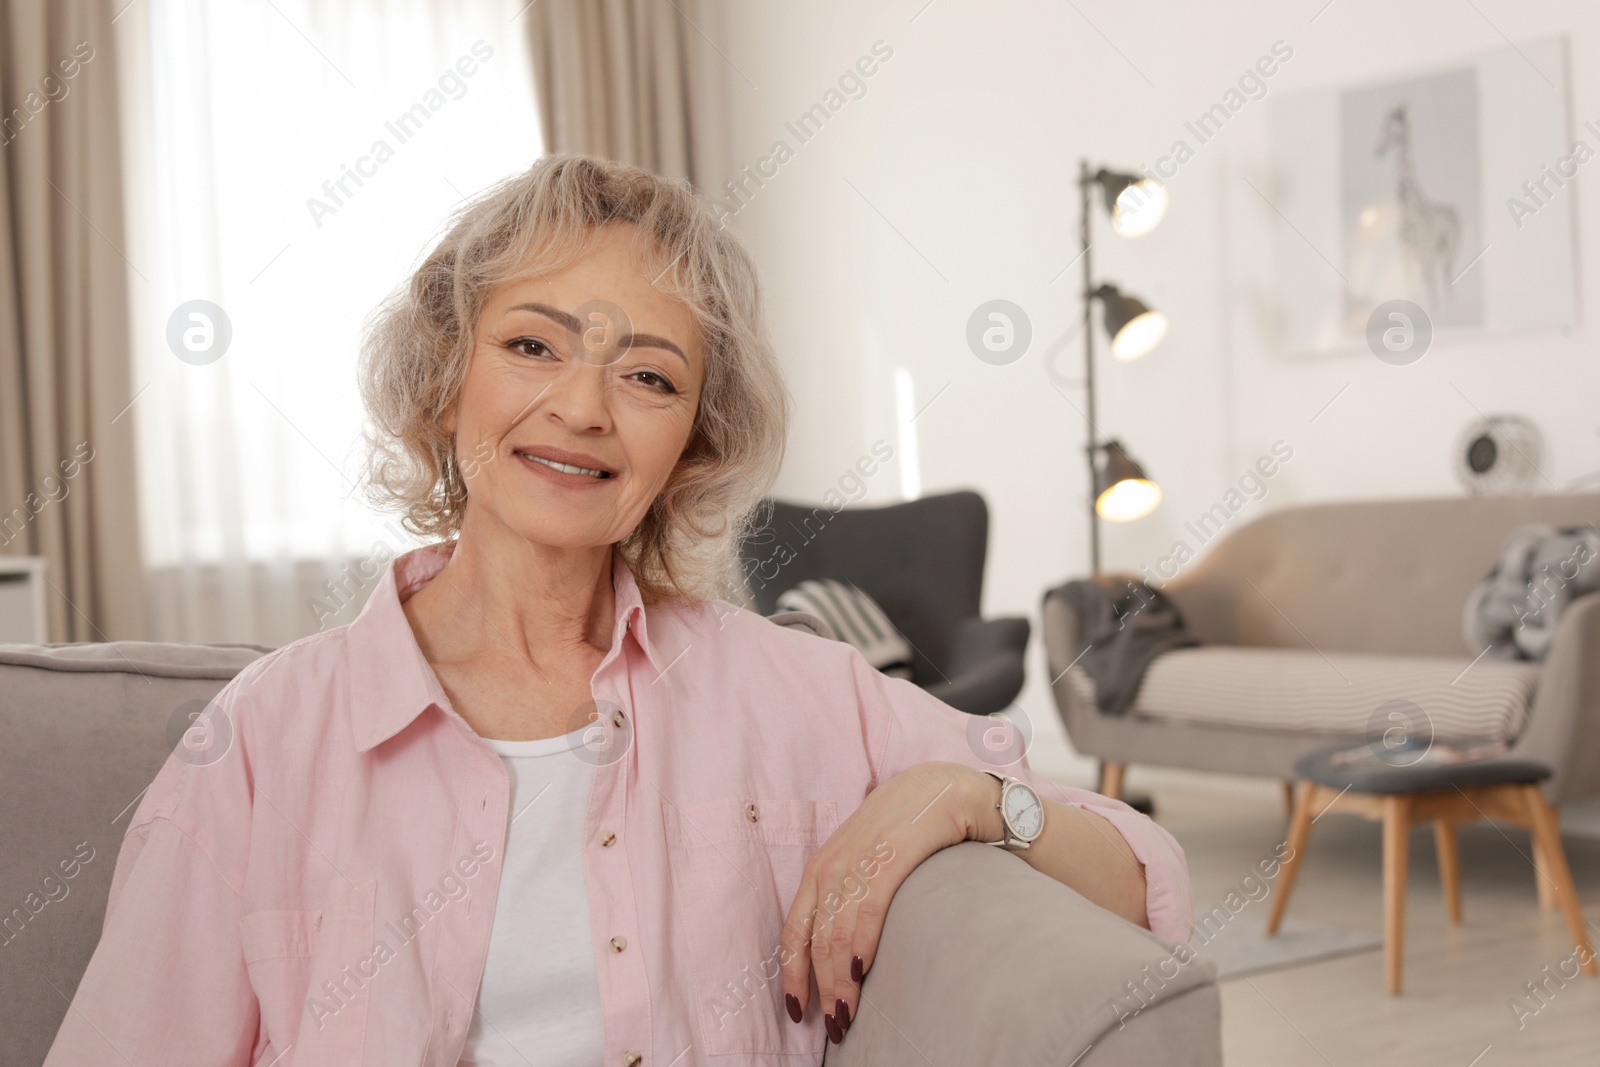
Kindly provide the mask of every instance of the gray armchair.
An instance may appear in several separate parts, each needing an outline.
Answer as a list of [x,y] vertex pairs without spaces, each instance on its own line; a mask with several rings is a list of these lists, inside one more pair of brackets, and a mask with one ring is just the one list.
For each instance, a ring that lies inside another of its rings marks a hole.
[[[1122,920],[1001,850],[970,842],[944,850],[919,866],[894,896],[876,959],[863,986],[866,999],[843,1045],[827,1047],[831,1066],[927,1063],[908,1046],[913,1042],[940,1064],[1013,1063],[1115,1067],[1159,1063],[1175,1067],[1220,1065],[1220,1003],[1210,963],[1195,958],[1170,976],[1172,945]],[[0,809],[16,817],[0,819],[0,899],[14,905],[38,890],[38,879],[83,840],[95,849],[61,898],[7,928],[10,942],[0,954],[0,1061],[18,1066],[42,1063],[99,939],[112,875],[130,810],[169,753],[175,714],[208,700],[262,649],[126,643],[118,645],[0,646]]]
[[987,545],[988,512],[982,497],[971,491],[957,491],[890,506],[840,509],[771,501],[769,518],[748,536],[741,548],[747,587],[754,605],[764,616],[775,613],[779,596],[807,579],[830,579],[854,584],[874,599],[914,648],[913,681],[938,699],[965,712],[982,715],[1001,711],[1015,699],[1024,683],[1024,655],[1031,628],[1025,617],[982,619],[979,613]]

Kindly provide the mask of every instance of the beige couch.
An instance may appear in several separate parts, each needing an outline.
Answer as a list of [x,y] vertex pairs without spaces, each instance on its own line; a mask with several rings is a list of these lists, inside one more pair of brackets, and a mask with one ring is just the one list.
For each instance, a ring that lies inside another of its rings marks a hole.
[[[1153,1064],[1220,1065],[1220,1004],[1211,963],[1198,960],[1173,968],[1172,946],[1110,914],[998,849],[971,843],[944,850],[919,867],[896,894],[877,958],[864,986],[864,1003],[843,1045],[828,1047],[830,1065],[944,1064],[1023,1063],[1089,1067]],[[15,1067],[42,1063],[99,937],[113,868],[132,807],[169,753],[191,710],[203,705],[261,649],[123,644],[62,646],[0,646],[0,890],[0,1065]]]
[[[1541,497],[1404,500],[1303,506],[1272,512],[1228,535],[1164,588],[1197,636],[1214,647],[1190,655],[1190,663],[1203,665],[1208,654],[1258,672],[1250,692],[1238,674],[1237,701],[1272,707],[1261,681],[1277,664],[1294,663],[1301,672],[1323,670],[1330,702],[1364,670],[1405,667],[1437,678],[1434,695],[1454,714],[1470,713],[1463,691],[1501,700],[1518,687],[1517,671],[1527,672],[1533,697],[1515,717],[1499,709],[1479,723],[1486,737],[1514,726],[1510,755],[1550,765],[1547,794],[1554,803],[1600,793],[1600,594],[1574,600],[1561,619],[1551,651],[1542,665],[1504,665],[1489,657],[1476,662],[1462,635],[1462,615],[1469,593],[1497,561],[1502,544],[1515,528],[1535,522],[1561,526],[1600,523],[1600,494]],[[1175,706],[1155,715],[1143,706],[1155,667],[1128,715],[1106,716],[1094,705],[1080,667],[1068,669],[1082,650],[1077,617],[1062,597],[1046,596],[1042,624],[1057,705],[1075,749],[1106,761],[1116,779],[1121,766],[1141,763],[1289,779],[1296,758],[1327,743],[1376,738],[1388,720],[1383,701],[1355,718],[1293,716],[1246,725],[1188,719]],[[1425,706],[1430,698],[1397,683],[1390,696]],[[1211,672],[1205,697],[1214,702],[1226,676]],[[1159,687],[1168,701],[1182,687],[1170,676]],[[1304,680],[1295,677],[1298,696],[1311,705]]]

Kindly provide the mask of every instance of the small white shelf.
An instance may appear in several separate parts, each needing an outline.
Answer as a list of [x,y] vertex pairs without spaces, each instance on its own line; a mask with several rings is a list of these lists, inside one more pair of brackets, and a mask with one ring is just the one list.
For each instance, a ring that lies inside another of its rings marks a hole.
[[0,644],[21,643],[44,644],[48,638],[45,573],[48,561],[42,557],[0,557]]

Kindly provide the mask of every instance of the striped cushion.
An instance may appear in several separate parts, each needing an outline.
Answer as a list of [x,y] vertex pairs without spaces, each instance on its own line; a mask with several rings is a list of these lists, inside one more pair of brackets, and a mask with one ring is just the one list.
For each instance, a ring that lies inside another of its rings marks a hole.
[[838,637],[858,649],[873,667],[893,677],[908,679],[912,677],[912,648],[871,597],[854,585],[831,580],[808,580],[779,596],[776,603],[779,609],[808,612],[822,618]]
[[1508,742],[1517,738],[1526,723],[1541,667],[1533,663],[1464,659],[1212,646],[1172,651],[1158,658],[1148,670],[1131,712],[1139,717],[1292,732],[1331,733],[1363,737],[1383,731],[1391,701],[1404,701],[1420,709],[1436,740],[1460,742]]

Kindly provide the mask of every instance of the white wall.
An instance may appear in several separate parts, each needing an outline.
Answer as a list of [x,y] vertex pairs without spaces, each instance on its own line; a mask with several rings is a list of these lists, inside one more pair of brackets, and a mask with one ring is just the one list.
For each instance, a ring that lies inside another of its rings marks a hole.
[[[1153,0],[1078,0],[1077,5],[906,0],[889,5],[813,0],[803,3],[728,3],[719,14],[722,53],[704,49],[699,61],[731,64],[732,170],[768,155],[779,138],[795,152],[734,217],[765,272],[774,330],[799,407],[780,494],[817,500],[879,437],[897,446],[893,368],[910,369],[919,407],[940,394],[916,422],[923,492],[974,486],[988,497],[993,524],[985,612],[1034,617],[1037,633],[1021,708],[1040,731],[1034,766],[1086,776],[1088,763],[1069,755],[1047,687],[1036,614],[1043,589],[1087,570],[1082,390],[1053,386],[1044,362],[1053,350],[1065,376],[1079,376],[1079,267],[1055,278],[1077,253],[1076,171],[1079,157],[1130,169],[1152,161],[1279,39],[1295,53],[1268,82],[1270,95],[1409,73],[1537,36],[1570,33],[1573,122],[1600,117],[1600,11],[1575,1],[1532,6],[1501,0],[1334,1],[1237,0],[1185,7]],[[1207,509],[1278,439],[1295,449],[1265,497],[1236,518],[1297,502],[1358,497],[1456,494],[1450,449],[1475,410],[1523,412],[1546,432],[1545,472],[1558,486],[1600,467],[1600,369],[1591,357],[1588,330],[1440,343],[1421,363],[1397,369],[1362,353],[1308,358],[1274,352],[1261,322],[1273,286],[1273,228],[1285,225],[1245,180],[1264,185],[1267,99],[1250,103],[1169,182],[1173,208],[1158,231],[1135,243],[1118,239],[1096,215],[1096,271],[1168,312],[1173,331],[1152,357],[1128,366],[1102,359],[1101,426],[1125,440],[1167,492],[1153,517],[1105,530],[1107,565],[1136,570],[1165,556],[1189,520]],[[1033,319],[1034,345],[1021,361],[998,368],[978,361],[964,341],[968,314],[997,296],[1019,303]],[[894,50],[854,99],[803,145],[787,127],[880,39]],[[899,498],[901,475],[893,464],[868,484],[869,503]],[[1579,245],[1581,309],[1595,282],[1580,273],[1597,239],[1590,232]],[[1592,193],[1582,173],[1573,189],[1581,229]],[[1485,190],[1491,211],[1512,191]]]

